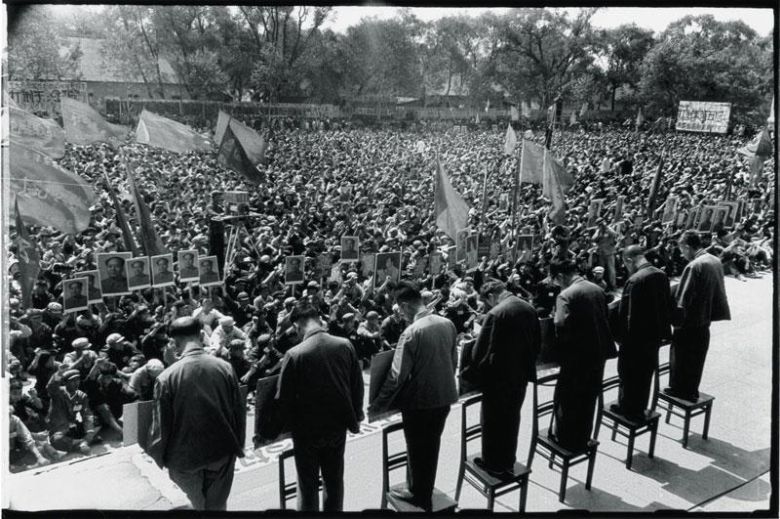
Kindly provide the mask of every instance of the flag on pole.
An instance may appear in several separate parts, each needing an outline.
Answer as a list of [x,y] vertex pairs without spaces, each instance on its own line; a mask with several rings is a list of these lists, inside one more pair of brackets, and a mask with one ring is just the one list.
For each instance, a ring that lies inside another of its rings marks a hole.
[[117,222],[122,232],[125,249],[132,252],[134,257],[142,255],[139,247],[137,246],[135,236],[130,227],[128,221],[121,204],[112,186],[108,175],[104,173],[107,186],[107,190],[114,206],[116,215]]
[[486,114],[489,111],[490,107],[490,100],[488,99],[486,103],[485,110]]
[[232,117],[228,114],[222,110],[219,110],[218,115],[217,123],[215,128],[214,141],[217,146],[220,146],[223,137],[228,124]]
[[587,112],[588,108],[588,103],[586,102],[584,102],[581,107],[579,114],[580,118],[584,117]]
[[36,244],[30,240],[29,235],[25,226],[20,212],[17,198],[15,202],[16,234],[16,238],[18,265],[20,276],[19,280],[21,287],[24,307],[31,307],[31,295],[40,270],[40,256]]
[[9,146],[10,173],[8,178],[11,194],[32,224],[42,226],[52,226],[66,234],[76,234],[89,227],[90,217],[89,207],[94,204],[97,198],[90,184],[80,177],[66,170],[53,162],[51,158],[33,149],[28,148],[12,140]]
[[98,142],[110,142],[117,144],[125,139],[130,129],[120,125],[112,124],[104,120],[102,116],[89,105],[67,97],[61,97],[61,109],[64,127],[67,141],[79,145],[86,145]]
[[57,123],[52,120],[38,117],[20,108],[14,104],[9,106],[9,133],[10,139],[22,145],[42,153],[54,159],[63,158],[65,151],[65,132]]
[[521,159],[519,162],[519,168],[520,182],[535,184],[543,184],[543,178],[545,149],[541,146],[531,141],[523,139]]
[[636,131],[638,132],[644,120],[644,119],[641,108],[640,106],[636,118]]
[[218,162],[225,167],[233,170],[242,175],[249,181],[256,184],[264,183],[265,177],[256,165],[265,162],[265,141],[252,130],[232,119],[225,129],[218,154]]
[[737,150],[737,152],[749,158],[754,156],[758,156],[764,159],[771,157],[773,153],[773,145],[767,128],[764,128],[758,136],[749,144]]
[[646,216],[649,218],[652,214],[654,210],[657,196],[663,176],[663,167],[665,152],[663,149],[658,164],[656,173],[652,183],[649,195]]
[[543,167],[544,171],[543,186],[543,195],[551,200],[552,206],[549,216],[550,220],[557,224],[563,224],[565,220],[565,216],[566,206],[564,197],[565,193],[569,191],[574,182],[573,178],[568,172],[563,164],[553,156],[549,150],[544,149],[544,157]]
[[572,111],[570,115],[570,118],[569,123],[571,127],[577,123],[577,119],[576,112],[574,111]]
[[516,106],[512,105],[510,108],[510,112],[511,120],[514,121],[518,121],[520,115]]
[[136,218],[138,223],[141,246],[144,255],[152,256],[166,253],[163,245],[155,230],[150,210],[136,184],[131,167],[125,161],[128,185],[133,196],[136,213]]
[[459,231],[467,227],[468,221],[469,206],[457,191],[453,188],[438,159],[437,160],[437,177],[435,188],[434,200],[436,220],[438,227],[445,231],[448,236],[454,240]]
[[148,111],[144,109],[140,116],[136,131],[136,142],[162,148],[177,153],[184,153],[192,151],[206,151],[212,148],[207,139],[186,125]]
[[508,125],[505,138],[504,149],[504,155],[510,156],[514,154],[517,144],[517,137],[515,132],[510,123]]

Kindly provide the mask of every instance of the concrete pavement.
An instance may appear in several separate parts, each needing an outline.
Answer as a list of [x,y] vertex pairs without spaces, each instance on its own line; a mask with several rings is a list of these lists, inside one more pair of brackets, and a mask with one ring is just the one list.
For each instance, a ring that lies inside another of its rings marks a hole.
[[[556,499],[560,475],[558,469],[550,469],[542,458],[536,456],[528,492],[527,512],[549,512],[564,509],[585,509],[595,511],[651,511],[668,509],[715,512],[744,512],[768,509],[770,493],[769,476],[771,424],[772,322],[772,276],[742,282],[729,277],[726,282],[733,320],[712,324],[712,338],[701,388],[715,397],[709,441],[700,437],[702,418],[693,419],[688,450],[681,448],[682,421],[673,417],[671,425],[661,422],[654,460],[647,457],[647,436],[638,438],[632,472],[625,469],[625,440],[611,441],[609,431],[602,429],[592,488],[589,492],[584,487],[585,463],[571,469],[565,505]],[[10,476],[6,481],[12,509],[31,510],[79,508],[128,509],[161,509],[179,507],[187,501],[136,445],[76,464],[55,466]],[[364,424],[364,433],[348,440],[345,457],[345,510],[378,509],[381,495],[381,438],[377,425]],[[238,466],[227,510],[279,509],[278,484],[278,463],[274,460],[290,441],[251,452]],[[442,440],[437,487],[449,495],[454,496],[460,445],[460,405],[452,407]],[[531,425],[530,387],[522,412],[518,460],[527,460]],[[460,508],[485,508],[485,499],[466,484],[460,499]],[[496,499],[496,512],[517,510],[517,492]],[[391,449],[404,447],[401,433],[391,444]],[[606,377],[615,374],[615,360],[607,363]],[[295,477],[292,459],[288,463],[288,478]],[[662,352],[662,360],[669,354],[666,347]]]

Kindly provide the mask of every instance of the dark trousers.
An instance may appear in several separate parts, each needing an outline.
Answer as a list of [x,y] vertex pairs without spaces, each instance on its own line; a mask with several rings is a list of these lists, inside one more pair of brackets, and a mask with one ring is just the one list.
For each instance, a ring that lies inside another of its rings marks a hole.
[[195,510],[210,510],[225,511],[234,476],[235,455],[230,455],[202,468],[190,471],[183,471],[168,467],[169,476],[189,498]]
[[618,403],[623,413],[629,416],[642,416],[648,404],[654,371],[658,363],[658,344],[641,344],[623,343],[620,348],[617,366],[620,381]]
[[323,483],[323,511],[328,512],[343,511],[344,486],[343,482],[346,429],[313,437],[293,434],[293,444],[298,486],[298,511],[319,511],[319,497],[318,482],[321,471]]
[[674,330],[670,352],[670,388],[675,395],[694,401],[699,397],[698,390],[708,349],[710,338],[709,326],[692,328],[679,328]]
[[561,446],[569,450],[578,451],[585,449],[591,437],[596,404],[601,388],[604,365],[604,360],[595,365],[582,365],[574,363],[566,363],[561,365],[561,369],[554,393],[554,425],[553,432]]
[[409,490],[414,497],[415,504],[430,511],[432,495],[436,477],[441,436],[451,407],[448,405],[432,409],[412,410],[402,411],[404,434],[406,440],[408,460],[407,481]]
[[520,421],[520,412],[525,395],[526,385],[516,388],[491,388],[486,386],[483,390],[480,421],[482,428],[481,446],[482,446],[481,456],[485,465],[489,468],[499,470],[512,469],[516,460],[516,454]]

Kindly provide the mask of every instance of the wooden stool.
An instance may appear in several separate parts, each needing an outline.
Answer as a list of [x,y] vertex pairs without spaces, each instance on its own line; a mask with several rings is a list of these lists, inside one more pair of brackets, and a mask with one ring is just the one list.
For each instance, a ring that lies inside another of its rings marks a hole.
[[482,435],[482,427],[480,423],[468,425],[467,415],[469,407],[481,403],[483,395],[475,395],[463,401],[461,411],[461,442],[460,465],[457,482],[455,500],[459,500],[464,479],[488,500],[487,508],[493,512],[495,498],[505,494],[519,489],[519,512],[524,512],[527,494],[528,480],[531,471],[521,464],[516,462],[511,472],[505,475],[497,476],[489,473],[474,462],[478,454],[469,456],[467,452],[468,442],[478,440]]
[[[297,480],[287,483],[285,480],[285,463],[287,459],[294,458],[294,450],[291,448],[283,451],[279,458],[279,471],[278,480],[279,488],[280,510],[286,510],[286,501],[296,498],[298,489]],[[323,487],[322,477],[319,478],[318,487],[321,491]]]
[[654,404],[666,410],[665,422],[669,424],[671,415],[679,417],[683,419],[683,437],[682,442],[683,448],[687,448],[691,418],[704,414],[704,421],[702,435],[703,440],[707,440],[712,408],[715,397],[700,392],[699,397],[696,401],[687,400],[664,393],[659,390],[660,386],[660,376],[670,372],[670,365],[667,361],[667,363],[660,365],[656,373]]
[[[564,503],[569,468],[584,461],[588,460],[588,467],[585,488],[590,490],[599,442],[595,440],[589,440],[585,449],[577,451],[570,451],[559,445],[549,434],[552,429],[554,414],[554,403],[552,399],[539,404],[538,388],[540,385],[547,386],[553,386],[558,376],[558,372],[538,378],[534,385],[533,403],[534,405],[532,437],[528,459],[528,469],[531,470],[534,454],[538,450],[541,456],[549,460],[549,467],[556,465],[561,468],[561,481],[559,491],[559,501]],[[540,420],[550,414],[550,424],[548,428],[540,430],[539,425]]]
[[[408,468],[408,458],[406,450],[399,451],[392,454],[389,453],[389,435],[395,432],[403,432],[403,422],[400,421],[382,428],[382,463],[383,471],[381,508],[386,509],[388,504],[395,510],[399,512],[425,512],[425,510],[407,501],[395,498],[391,493],[392,490],[406,490],[406,483],[399,483],[391,487],[389,482],[390,472],[403,468]],[[432,512],[454,512],[458,503],[434,487],[432,497]]]
[[612,410],[611,406],[618,401],[614,401],[604,404],[604,394],[608,391],[618,388],[620,383],[619,377],[615,376],[604,381],[602,385],[602,392],[599,396],[599,406],[594,437],[598,439],[599,431],[602,421],[607,419],[607,427],[612,428],[612,440],[614,441],[618,433],[628,439],[628,449],[626,461],[626,468],[631,471],[635,438],[649,432],[650,438],[648,457],[653,459],[660,414],[652,409],[646,413],[643,419],[637,420],[627,417]]

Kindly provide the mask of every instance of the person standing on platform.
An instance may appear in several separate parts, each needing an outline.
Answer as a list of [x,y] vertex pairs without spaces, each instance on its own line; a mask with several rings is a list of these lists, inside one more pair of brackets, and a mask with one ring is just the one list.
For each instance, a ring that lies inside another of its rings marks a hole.
[[149,446],[149,453],[160,467],[167,467],[170,477],[187,495],[196,510],[225,510],[232,485],[236,458],[244,456],[246,410],[239,389],[238,381],[230,364],[204,351],[200,338],[201,324],[194,317],[179,317],[170,324],[169,336],[173,338],[178,359],[157,377],[154,390],[154,404]]
[[554,392],[554,424],[550,435],[563,447],[574,452],[586,449],[591,436],[596,402],[601,389],[604,366],[607,359],[615,357],[617,353],[608,322],[608,305],[605,292],[599,287],[578,275],[575,264],[568,260],[551,262],[550,273],[553,281],[563,289],[557,298],[554,319],[556,333],[555,348],[560,367],[560,372]]
[[507,291],[503,281],[489,280],[481,287],[480,296],[488,311],[470,358],[462,368],[462,376],[482,389],[481,419],[482,431],[482,456],[475,459],[475,463],[491,473],[498,475],[512,471],[515,462],[521,409],[528,381],[536,381],[536,358],[540,352],[541,331],[537,313],[531,305]]
[[663,391],[672,396],[695,402],[699,396],[698,390],[710,341],[710,322],[722,320],[730,320],[730,310],[725,290],[723,266],[718,258],[706,252],[698,233],[689,230],[683,233],[678,242],[681,253],[689,263],[685,266],[675,295],[676,305],[680,310],[681,316],[675,323],[670,354],[670,386]]
[[410,325],[402,333],[395,350],[391,368],[383,385],[374,401],[368,406],[371,414],[394,408],[401,410],[408,457],[408,490],[393,491],[394,496],[428,511],[432,510],[432,497],[436,476],[441,435],[452,404],[457,401],[457,391],[455,383],[455,373],[457,365],[456,331],[455,326],[450,320],[434,314],[425,307],[419,288],[408,282],[401,282],[395,292],[395,299]]
[[646,410],[650,393],[652,377],[658,363],[658,350],[660,345],[671,337],[671,322],[672,300],[669,281],[665,273],[652,265],[646,258],[642,246],[632,245],[623,250],[623,261],[630,276],[623,290],[619,306],[618,317],[614,332],[616,340],[620,345],[618,356],[618,372],[620,379],[618,403],[612,405],[612,410],[631,419],[642,419]]
[[298,482],[298,511],[319,511],[318,479],[322,471],[324,501],[323,508],[326,513],[343,511],[344,486],[343,482],[345,445],[347,430],[357,434],[364,416],[362,407],[364,390],[363,378],[354,347],[348,340],[331,335],[326,332],[316,307],[307,302],[300,302],[292,309],[290,320],[304,341],[286,352],[282,362],[277,395],[282,422],[288,425],[292,432],[294,453]]

